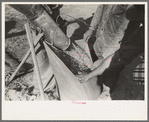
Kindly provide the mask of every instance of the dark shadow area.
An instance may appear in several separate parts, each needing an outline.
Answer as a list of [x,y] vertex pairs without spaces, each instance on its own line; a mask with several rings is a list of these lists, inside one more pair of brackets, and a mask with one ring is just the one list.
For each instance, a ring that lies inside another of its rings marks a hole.
[[20,31],[22,32],[13,33],[11,34],[5,33],[5,39],[14,37],[24,35],[27,33],[24,31]]
[[9,21],[5,22],[5,39],[14,37],[24,35],[27,33],[25,31],[17,32],[18,33],[13,33],[9,34],[9,31],[15,28],[16,24],[16,21]]
[[5,33],[7,33],[14,28],[15,28],[15,26],[17,22],[15,21],[6,21],[5,24]]

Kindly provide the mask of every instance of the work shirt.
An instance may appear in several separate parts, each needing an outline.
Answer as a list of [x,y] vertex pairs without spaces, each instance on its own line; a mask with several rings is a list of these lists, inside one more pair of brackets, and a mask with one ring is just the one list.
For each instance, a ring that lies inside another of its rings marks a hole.
[[119,49],[119,40],[121,40],[124,34],[124,31],[127,27],[128,22],[129,22],[124,16],[125,11],[127,7],[127,5],[99,5],[99,6],[96,11],[93,18],[91,23],[90,26],[94,29],[98,28],[97,29],[96,36],[96,41],[94,45],[94,50],[98,58],[102,57],[101,56],[105,58]]

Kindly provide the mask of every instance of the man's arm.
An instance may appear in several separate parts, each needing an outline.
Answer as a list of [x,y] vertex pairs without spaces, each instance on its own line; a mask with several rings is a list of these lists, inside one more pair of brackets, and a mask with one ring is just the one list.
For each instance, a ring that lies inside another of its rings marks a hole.
[[103,11],[104,5],[99,5],[95,13],[91,22],[90,26],[94,31],[96,29],[100,21]]
[[84,37],[83,38],[86,43],[88,40],[92,35],[94,30],[97,28],[101,18],[103,11],[103,9],[105,5],[99,5],[94,15],[89,28],[84,34]]
[[93,71],[88,74],[89,79],[98,75],[101,75],[110,65],[110,63],[114,54],[111,54],[111,55],[106,58],[106,59],[102,61],[100,65],[96,67]]
[[82,82],[82,83],[87,81],[91,78],[102,74],[110,65],[110,63],[114,55],[113,53],[112,55],[108,56],[104,61],[91,72],[89,74],[85,74],[79,75],[77,76],[79,81]]

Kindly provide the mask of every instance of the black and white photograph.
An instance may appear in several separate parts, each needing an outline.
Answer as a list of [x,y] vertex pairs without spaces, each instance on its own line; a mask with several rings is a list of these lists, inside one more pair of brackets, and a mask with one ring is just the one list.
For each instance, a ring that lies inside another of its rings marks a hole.
[[[111,110],[115,106],[111,104],[116,104],[120,107],[123,102],[122,108],[130,108],[129,112],[138,112],[132,116],[115,117],[115,116],[107,118],[107,120],[118,119],[124,120],[128,117],[131,121],[140,116],[140,120],[145,120],[147,117],[147,98],[148,94],[147,71],[147,57],[148,59],[147,45],[148,9],[147,2],[143,2],[138,2],[96,2],[82,2],[78,3],[56,2],[42,2],[21,2],[23,3],[15,2],[3,2],[2,7],[2,60],[2,73],[3,77],[2,90],[2,104],[5,115],[4,119],[12,120],[13,116],[6,117],[10,105],[20,104],[23,105],[41,103],[45,102],[48,104],[63,106],[67,102],[73,106],[80,106],[84,108],[90,104],[89,110],[93,112],[90,108],[96,107],[99,105],[103,107],[111,106]],[[100,120],[100,116],[96,116],[96,110],[95,115],[84,114],[75,117],[77,120],[85,118]],[[30,115],[25,118],[25,114],[19,112],[19,110],[22,111],[20,107],[18,111],[21,115],[17,118],[17,114],[14,120],[20,120],[23,116],[23,120],[30,119]],[[71,118],[71,114],[67,113],[69,117],[59,116],[57,119],[66,120]],[[137,105],[138,108],[131,109],[131,104]],[[75,107],[75,112],[81,112],[81,109]],[[67,109],[67,105],[63,108],[63,110]],[[5,103],[9,103],[9,107],[5,104]],[[144,110],[141,115],[139,112]],[[93,103],[98,105],[92,106]],[[56,119],[55,117],[51,117],[52,119]],[[140,102],[142,105],[138,106]],[[34,119],[39,117],[33,117]]]

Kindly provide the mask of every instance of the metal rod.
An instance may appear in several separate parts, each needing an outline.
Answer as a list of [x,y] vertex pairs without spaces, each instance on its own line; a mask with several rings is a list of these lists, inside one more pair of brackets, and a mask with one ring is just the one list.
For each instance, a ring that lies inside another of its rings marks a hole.
[[41,96],[41,100],[45,100],[45,98],[43,88],[41,77],[39,69],[37,60],[34,48],[33,43],[33,41],[29,26],[28,22],[27,24],[26,22],[25,27],[26,31],[28,39],[28,40],[30,47],[33,59],[34,64],[35,66],[35,70],[37,74],[38,83]]

